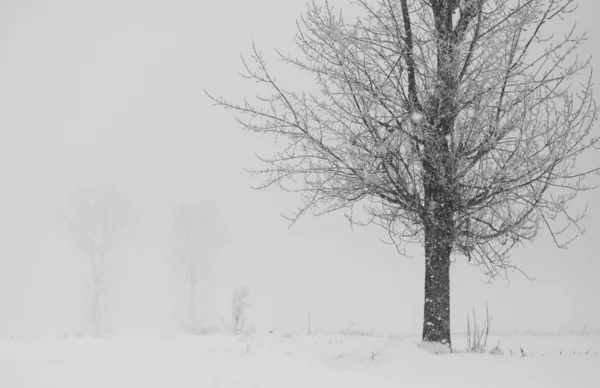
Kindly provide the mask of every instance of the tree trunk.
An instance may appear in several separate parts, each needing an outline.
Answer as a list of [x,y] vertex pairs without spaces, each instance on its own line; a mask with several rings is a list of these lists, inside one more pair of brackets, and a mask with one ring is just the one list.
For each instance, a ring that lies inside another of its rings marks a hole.
[[444,231],[437,228],[427,228],[425,234],[425,294],[422,342],[436,342],[444,344],[451,348],[450,319],[450,258],[451,246]]
[[94,283],[93,290],[92,300],[91,307],[91,333],[93,337],[97,337],[100,333],[100,311],[98,290],[98,286]]
[[437,342],[451,347],[450,322],[450,257],[452,250],[454,238],[454,203],[453,196],[454,184],[453,180],[454,164],[449,145],[446,139],[446,135],[450,134],[454,123],[450,120],[444,120],[431,134],[432,142],[428,144],[425,150],[424,168],[425,172],[425,205],[427,209],[424,218],[425,256],[425,290],[423,332],[422,341],[427,342]]
[[196,324],[195,319],[195,303],[196,305],[195,290],[196,280],[194,274],[195,267],[194,269],[193,265],[190,270],[189,279],[188,278],[189,283],[188,310],[188,329],[189,333],[194,333],[195,329],[196,329],[195,324]]
[[101,307],[100,303],[101,283],[100,266],[97,261],[95,257],[92,257],[92,275],[91,294],[90,319],[91,333],[93,337],[99,336],[100,332],[100,323]]

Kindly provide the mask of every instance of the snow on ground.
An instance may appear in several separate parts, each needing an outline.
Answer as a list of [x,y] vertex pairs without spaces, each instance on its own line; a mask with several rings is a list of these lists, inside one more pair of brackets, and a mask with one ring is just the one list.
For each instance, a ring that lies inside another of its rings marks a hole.
[[[562,387],[600,387],[600,336],[561,337],[509,336],[490,338],[490,347],[499,341],[505,355],[473,354],[459,353],[437,356],[422,350],[413,338],[398,339],[338,334],[296,335],[288,336],[275,333],[241,338],[235,338],[222,335],[200,336],[180,336],[168,338],[119,338],[89,339],[83,338],[20,340],[0,339],[0,387],[13,388],[55,387],[60,388],[203,388],[294,388],[436,387]],[[464,347],[461,336],[454,335],[455,349]]]

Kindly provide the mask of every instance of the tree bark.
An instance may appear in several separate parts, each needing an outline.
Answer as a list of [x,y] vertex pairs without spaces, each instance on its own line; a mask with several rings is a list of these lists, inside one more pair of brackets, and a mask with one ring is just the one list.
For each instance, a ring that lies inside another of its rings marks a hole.
[[451,132],[454,124],[452,120],[443,120],[430,135],[431,142],[425,147],[424,171],[425,205],[427,210],[424,215],[425,259],[425,291],[423,332],[422,341],[427,342],[439,342],[451,348],[450,319],[450,260],[454,239],[454,216],[453,179],[455,167],[449,144],[446,138]]
[[452,250],[454,238],[454,223],[453,174],[454,168],[452,156],[445,135],[450,133],[453,123],[447,121],[431,133],[432,143],[428,144],[425,150],[424,168],[425,172],[425,200],[426,212],[424,216],[425,258],[425,298],[424,305],[423,342],[439,342],[451,347],[450,324],[450,257]]
[[189,283],[188,310],[188,329],[190,333],[194,332],[196,328],[195,315],[196,300],[195,295],[195,290],[196,280],[194,275],[195,267],[190,268],[189,280],[188,278]]
[[422,341],[427,342],[438,342],[451,347],[450,318],[450,259],[451,245],[440,230],[436,228],[432,228],[426,231],[425,236],[425,293],[423,326]]

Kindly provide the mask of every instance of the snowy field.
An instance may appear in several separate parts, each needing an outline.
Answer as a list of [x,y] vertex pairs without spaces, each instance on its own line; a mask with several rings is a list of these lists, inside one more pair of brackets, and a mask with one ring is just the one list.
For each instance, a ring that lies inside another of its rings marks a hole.
[[[112,337],[101,339],[79,338],[51,339],[0,339],[0,388],[54,387],[59,388],[195,388],[208,387],[267,388],[308,387],[312,388],[461,387],[600,387],[600,336],[506,336],[490,338],[492,346],[499,341],[504,355],[458,353],[436,356],[419,348],[415,338],[389,338],[339,334],[289,335],[275,333],[237,338],[222,335],[198,336],[175,336],[168,338],[126,338]],[[458,334],[454,336],[456,350],[464,347],[464,338]]]

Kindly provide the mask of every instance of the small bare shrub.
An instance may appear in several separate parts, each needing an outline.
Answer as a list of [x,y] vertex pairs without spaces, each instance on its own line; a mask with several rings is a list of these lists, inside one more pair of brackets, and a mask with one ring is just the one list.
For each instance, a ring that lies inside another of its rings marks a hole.
[[494,355],[503,355],[504,353],[504,352],[500,347],[500,342],[498,342],[495,347],[494,347],[488,351],[489,354]]
[[476,318],[475,309],[473,306],[473,311],[472,324],[469,315],[467,318],[467,352],[476,353],[485,353],[492,319],[489,315],[488,305],[486,301],[486,317],[482,327],[480,328]]
[[379,356],[379,353],[373,351],[371,357],[370,362],[373,363],[376,361],[377,356]]
[[588,329],[587,321],[586,323],[585,321],[581,327],[579,327],[579,323],[578,325],[577,323],[573,329],[574,334],[578,336],[586,336],[590,334],[590,332]]

